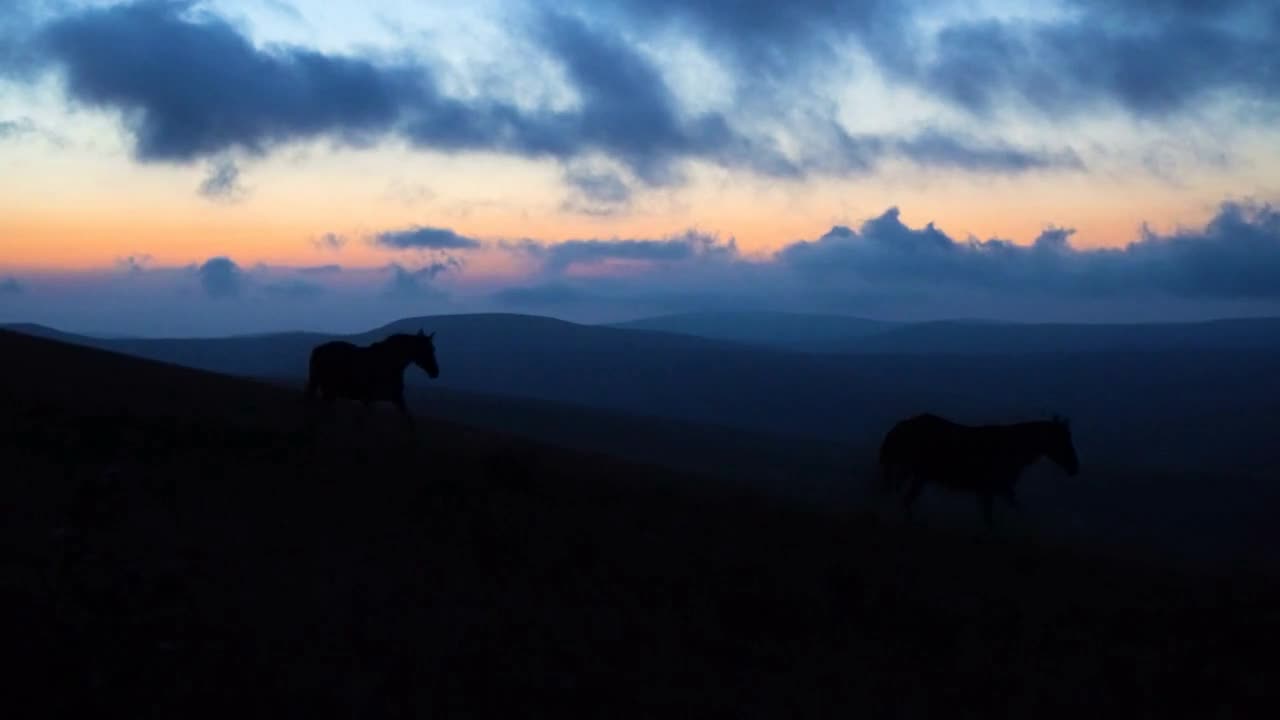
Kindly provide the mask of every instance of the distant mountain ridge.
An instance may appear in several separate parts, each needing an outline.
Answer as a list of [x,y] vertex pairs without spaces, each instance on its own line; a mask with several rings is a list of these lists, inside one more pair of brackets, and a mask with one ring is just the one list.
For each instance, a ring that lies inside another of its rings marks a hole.
[[1230,318],[1206,321],[1158,323],[1024,323],[981,319],[956,319],[916,322],[890,322],[850,316],[746,311],[695,313],[658,316],[608,325],[612,327],[652,330],[747,343],[792,351],[817,353],[934,354],[990,355],[1005,354],[1081,352],[1160,352],[1184,350],[1280,350],[1280,318]]
[[611,327],[660,331],[761,345],[805,352],[826,352],[840,348],[857,339],[875,335],[900,325],[899,323],[832,314],[808,314],[781,312],[733,311],[672,314],[610,324]]
[[[748,432],[802,436],[823,442],[875,445],[891,422],[927,410],[965,422],[1011,422],[1056,414],[1071,416],[1084,454],[1140,465],[1255,470],[1280,465],[1280,451],[1264,418],[1280,416],[1280,343],[1264,333],[1277,320],[1245,320],[1155,328],[1175,339],[1160,350],[1102,351],[1052,351],[1034,337],[1057,326],[927,324],[970,344],[983,333],[1013,333],[1008,352],[996,353],[997,342],[982,344],[968,352],[876,352],[873,339],[913,330],[914,325],[863,338],[860,353],[813,353],[667,332],[577,324],[535,315],[486,314],[406,318],[364,333],[341,336],[301,333],[206,339],[98,339],[58,334],[65,341],[228,374],[304,383],[311,348],[333,337],[364,344],[395,331],[436,331],[441,377],[433,382],[412,368],[405,376],[408,385],[426,394],[441,389],[575,405],[631,415],[729,427]],[[1129,342],[1147,325],[1109,330],[1116,343]],[[1019,340],[1021,332],[1030,332],[1033,341]],[[1091,346],[1076,339],[1070,347]]]
[[1155,352],[1205,350],[1239,350],[1280,349],[1280,318],[1235,318],[1199,322],[1100,324],[1052,323],[1001,323],[962,321],[939,321],[896,326],[870,336],[849,339],[834,350],[840,352],[995,354],[1077,352]]

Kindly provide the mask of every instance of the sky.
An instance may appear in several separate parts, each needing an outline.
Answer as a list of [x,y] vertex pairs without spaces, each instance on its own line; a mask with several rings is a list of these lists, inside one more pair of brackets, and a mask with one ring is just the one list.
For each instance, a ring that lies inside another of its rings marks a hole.
[[1061,0],[1050,2],[915,0],[740,2],[729,0],[511,0],[326,2],[321,0],[0,0],[0,322],[37,322],[82,333],[192,336],[293,329],[356,331],[409,315],[483,311],[530,312],[595,323],[684,310],[771,309],[908,320],[960,316],[1020,320],[1174,320],[1280,312],[1280,5],[1266,0]]

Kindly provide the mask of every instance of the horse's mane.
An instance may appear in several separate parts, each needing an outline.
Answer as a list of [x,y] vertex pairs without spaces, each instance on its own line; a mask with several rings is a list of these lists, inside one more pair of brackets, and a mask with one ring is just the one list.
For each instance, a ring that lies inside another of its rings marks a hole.
[[375,341],[368,346],[372,348],[377,347],[387,347],[402,343],[413,336],[405,333],[395,333],[376,341]]

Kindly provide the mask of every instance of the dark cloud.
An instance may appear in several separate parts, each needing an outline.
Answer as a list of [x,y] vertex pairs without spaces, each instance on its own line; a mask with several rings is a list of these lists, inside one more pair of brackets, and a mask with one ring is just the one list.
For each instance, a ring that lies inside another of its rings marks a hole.
[[766,77],[775,78],[809,70],[814,64],[832,61],[838,48],[852,40],[857,42],[882,63],[897,64],[911,51],[910,30],[917,9],[932,4],[918,0],[866,0],[862,2],[843,2],[839,0],[792,0],[788,2],[741,2],[737,0],[614,0],[599,4],[621,10],[629,20],[647,27],[682,25],[703,41],[718,55],[727,54],[740,71],[740,80],[745,84]]
[[227,257],[216,257],[208,260],[198,267],[197,272],[202,286],[208,297],[217,299],[237,297],[241,294],[245,283],[244,274],[240,267]]
[[13,277],[0,277],[0,296],[7,295],[15,295],[23,293],[25,289],[23,284]]
[[842,282],[864,287],[912,287],[1074,297],[1089,295],[1172,296],[1188,298],[1244,299],[1280,299],[1280,215],[1269,206],[1227,203],[1204,229],[1163,235],[1146,230],[1141,239],[1120,249],[1075,249],[1070,245],[1071,229],[1049,228],[1032,245],[1020,245],[1004,240],[955,240],[930,223],[917,230],[902,224],[896,207],[863,224],[857,231],[839,225],[815,241],[794,243],[777,254],[777,260],[785,269],[811,279]]
[[930,129],[912,138],[897,141],[896,148],[905,157],[921,165],[936,167],[953,167],[965,170],[1016,173],[1033,170],[1053,168],[1083,169],[1083,164],[1075,152],[1068,149],[1056,151],[1022,149],[1002,143],[984,144],[980,141]]
[[565,181],[575,192],[562,204],[562,209],[572,212],[601,216],[615,214],[625,209],[629,204],[632,196],[632,189],[617,173],[606,170],[595,170],[581,166],[566,168]]
[[[935,316],[966,312],[1033,318],[1036,311],[1070,312],[1070,308],[1112,303],[1114,307],[1146,308],[1146,317],[1158,317],[1165,307],[1204,308],[1280,302],[1280,213],[1268,205],[1227,203],[1205,227],[1164,234],[1148,231],[1124,248],[1083,249],[1073,246],[1074,229],[1050,226],[1029,245],[1001,239],[955,238],[930,222],[915,228],[904,223],[896,207],[855,227],[837,226],[815,240],[794,242],[766,259],[752,259],[738,253],[734,245],[692,232],[664,240],[575,240],[548,245],[525,242],[504,246],[541,260],[542,282],[498,291],[492,297],[502,305],[565,312],[628,306],[662,311],[739,307],[892,314],[914,310]],[[627,272],[569,276],[573,267],[614,260],[643,261]]]
[[211,163],[208,176],[203,180],[198,190],[199,194],[211,200],[226,202],[232,202],[243,197],[246,192],[240,181],[240,169],[233,161],[223,158]]
[[412,271],[398,263],[390,263],[391,278],[386,288],[386,294],[391,297],[404,298],[443,298],[446,294],[438,288],[433,286],[433,282],[442,274],[459,271],[463,263],[456,258],[448,256]]
[[1091,278],[1091,283],[1113,292],[1121,291],[1133,284],[1146,285],[1168,294],[1193,298],[1280,299],[1280,212],[1269,205],[1246,203],[1226,203],[1202,230],[1186,230],[1164,235],[1145,229],[1142,238],[1121,250],[1102,250],[1084,253],[1089,259],[1081,274]]
[[678,263],[696,261],[713,262],[720,259],[731,259],[737,257],[737,246],[734,240],[724,243],[714,236],[690,231],[680,235],[663,239],[576,239],[550,244],[528,241],[506,245],[506,247],[537,258],[548,273],[560,273],[576,265],[587,265],[614,260],[659,263]]
[[[652,187],[682,182],[681,162],[694,158],[777,177],[800,177],[812,173],[850,174],[868,172],[885,152],[901,152],[914,160],[998,173],[1056,166],[1047,155],[1010,148],[991,148],[956,137],[888,138],[852,135],[820,113],[799,147],[786,153],[770,130],[748,133],[735,126],[742,118],[711,112],[696,114],[680,105],[653,60],[606,18],[610,12],[635,10],[627,3],[580,16],[538,11],[527,29],[536,46],[561,66],[578,101],[572,110],[528,109],[494,97],[454,98],[443,93],[434,68],[413,61],[394,64],[291,47],[258,48],[225,21],[189,2],[144,1],[86,9],[50,21],[38,32],[35,56],[62,69],[70,96],[81,103],[120,112],[140,160],[188,162],[236,151],[259,155],[284,142],[322,137],[357,146],[397,134],[417,146],[436,150],[499,152],[569,162],[589,154],[602,154],[621,164],[639,182]],[[898,48],[882,31],[896,37],[905,26],[893,3],[812,2],[742,5],[724,2],[665,5],[686,26],[710,33],[709,42],[743,42],[744,58],[791,50],[806,37],[832,38],[853,28],[864,41]],[[577,206],[598,212],[619,208],[624,187],[617,176],[569,173],[568,182],[590,202]],[[749,112],[795,132],[791,104],[764,93]],[[215,198],[235,189],[238,171],[233,163],[217,162],[201,190]]]
[[383,131],[395,121],[403,98],[416,96],[411,72],[380,68],[366,61],[295,48],[259,50],[225,21],[192,8],[190,2],[142,2],[89,9],[57,19],[43,28],[38,39],[43,54],[62,68],[70,95],[83,103],[122,111],[134,137],[136,155],[143,160],[188,161],[238,148],[259,153],[280,142],[328,134],[354,141],[363,135]]
[[482,246],[478,240],[460,235],[450,229],[421,226],[416,226],[406,229],[381,232],[372,237],[374,243],[385,248],[400,250],[412,249],[457,250],[472,249]]
[[1280,43],[1280,12],[1265,9],[1264,3],[1205,3],[1165,0],[1153,8],[1134,2],[1105,3],[1077,0],[1078,12],[1068,19],[1031,23],[993,20],[947,26],[938,35],[935,59],[910,70],[927,89],[974,113],[988,114],[1004,101],[1022,103],[1054,117],[1091,111],[1101,104],[1114,104],[1136,115],[1153,120],[1191,108],[1199,101],[1220,92],[1233,92],[1255,99],[1280,100],[1280,61],[1273,49]]
[[296,270],[299,274],[315,276],[332,275],[341,273],[343,269],[341,265],[333,264],[326,264],[322,265],[297,267]]

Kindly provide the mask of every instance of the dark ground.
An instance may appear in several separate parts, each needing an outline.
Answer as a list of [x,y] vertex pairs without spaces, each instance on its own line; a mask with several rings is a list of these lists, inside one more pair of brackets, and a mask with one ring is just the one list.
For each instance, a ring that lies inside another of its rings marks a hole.
[[1078,717],[1086,713],[1133,717],[1272,717],[1279,706],[1280,589],[1271,580],[1159,571],[1026,539],[879,525],[866,515],[805,510],[724,494],[703,479],[427,420],[412,443],[394,416],[346,407],[314,436],[304,434],[299,392],[0,332],[0,510],[4,519],[0,577],[13,689],[5,695],[8,716],[93,717],[111,706],[132,717],[383,716],[452,717],[562,716],[571,709],[608,717]]

